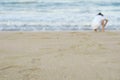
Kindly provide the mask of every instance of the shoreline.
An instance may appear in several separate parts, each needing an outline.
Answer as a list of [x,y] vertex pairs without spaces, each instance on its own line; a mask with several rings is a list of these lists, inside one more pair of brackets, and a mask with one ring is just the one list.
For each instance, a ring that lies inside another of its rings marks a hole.
[[[74,31],[70,30],[68,30],[62,31],[63,30],[58,30],[50,31],[52,30],[44,31],[40,30],[42,31],[0,31],[1,32],[94,32],[94,30],[72,30]],[[105,30],[105,32],[120,32],[120,30]],[[100,30],[96,31],[99,32],[103,32]]]

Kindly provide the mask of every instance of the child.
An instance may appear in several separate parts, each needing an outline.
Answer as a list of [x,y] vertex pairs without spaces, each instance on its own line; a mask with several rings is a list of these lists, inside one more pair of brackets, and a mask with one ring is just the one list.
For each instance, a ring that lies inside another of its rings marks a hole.
[[98,13],[97,16],[96,15],[92,22],[92,27],[96,33],[97,31],[97,29],[102,26],[102,32],[104,32],[104,28],[108,22],[108,21],[104,16],[102,13]]

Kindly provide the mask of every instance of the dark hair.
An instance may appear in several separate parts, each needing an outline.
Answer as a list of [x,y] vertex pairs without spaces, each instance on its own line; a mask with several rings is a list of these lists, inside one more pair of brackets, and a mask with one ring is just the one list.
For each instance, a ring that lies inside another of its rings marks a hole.
[[105,16],[101,13],[96,14],[98,15]]

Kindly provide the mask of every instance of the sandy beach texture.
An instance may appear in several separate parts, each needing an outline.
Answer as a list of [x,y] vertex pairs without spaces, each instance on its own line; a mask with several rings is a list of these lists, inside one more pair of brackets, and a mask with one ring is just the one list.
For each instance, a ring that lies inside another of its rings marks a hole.
[[0,32],[0,80],[120,80],[120,32],[106,32],[104,33],[100,32],[94,33],[96,32]]

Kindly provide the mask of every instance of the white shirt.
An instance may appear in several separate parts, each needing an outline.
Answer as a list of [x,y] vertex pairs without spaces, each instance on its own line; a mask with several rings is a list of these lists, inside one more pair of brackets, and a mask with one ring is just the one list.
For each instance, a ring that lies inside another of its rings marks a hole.
[[93,19],[92,24],[93,25],[101,25],[102,20],[106,19],[105,18],[104,16],[98,15]]

